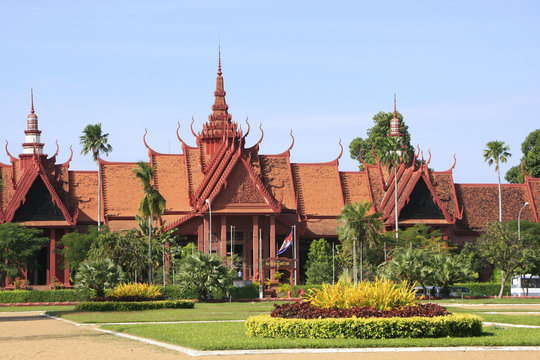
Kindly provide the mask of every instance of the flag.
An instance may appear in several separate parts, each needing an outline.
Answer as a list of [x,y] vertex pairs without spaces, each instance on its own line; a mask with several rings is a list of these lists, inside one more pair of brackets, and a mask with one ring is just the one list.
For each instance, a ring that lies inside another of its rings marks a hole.
[[284,252],[290,247],[292,246],[293,242],[293,233],[292,228],[290,232],[284,240],[284,241],[282,245],[278,251],[278,255],[280,255]]

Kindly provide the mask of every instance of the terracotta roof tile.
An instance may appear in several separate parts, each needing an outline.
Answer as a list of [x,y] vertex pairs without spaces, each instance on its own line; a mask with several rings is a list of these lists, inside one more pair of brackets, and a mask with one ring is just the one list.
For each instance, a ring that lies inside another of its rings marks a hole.
[[200,152],[199,148],[186,148],[186,154],[185,154],[187,162],[188,180],[189,178],[190,191],[194,194],[199,187],[205,175],[202,173]]
[[98,180],[97,171],[69,171],[70,189],[70,198],[73,204],[78,204],[79,210],[78,222],[97,222],[97,192]]
[[459,211],[457,208],[457,200],[455,194],[455,190],[453,181],[452,174],[448,172],[429,172],[431,182],[443,206],[450,215],[453,216],[459,215]]
[[[484,231],[487,222],[491,222],[498,221],[499,216],[498,209],[498,184],[456,184],[456,191],[460,206],[463,206],[463,219],[457,222],[457,226],[458,230],[469,231]],[[502,187],[502,216],[503,220],[510,220],[517,219],[520,208],[525,202],[530,201],[525,185],[519,184],[504,184]],[[522,220],[535,221],[533,212],[529,209],[525,209],[522,214]]]
[[290,173],[289,160],[286,156],[282,157],[260,155],[259,156],[263,181],[272,194],[274,198],[281,202],[284,207],[288,209],[295,210],[296,208],[294,190]]
[[368,175],[369,183],[370,184],[373,197],[373,201],[376,208],[378,209],[382,201],[385,192],[383,187],[384,181],[381,176],[381,174],[378,168],[374,166],[367,166],[366,169]]
[[301,205],[303,215],[330,215],[335,216],[339,215],[344,204],[340,179],[336,162],[325,164],[292,164],[293,174],[298,196],[299,206]]
[[337,223],[335,219],[308,219],[305,224],[305,232],[302,236],[313,237],[337,237]]
[[136,163],[110,163],[102,161],[101,168],[103,192],[103,204],[106,217],[125,216],[134,216],[138,213],[138,209],[140,201],[143,196],[143,191],[141,183],[135,176],[132,171],[136,167]]
[[343,192],[344,199],[347,203],[367,201],[371,203],[372,201],[372,197],[370,191],[368,174],[365,172],[340,172],[340,176]]
[[1,176],[4,186],[2,190],[0,190],[1,196],[1,203],[0,203],[2,211],[4,211],[15,193],[15,189],[13,188],[12,173],[12,166],[0,166],[0,172]]
[[184,155],[154,155],[153,160],[157,166],[156,176],[158,189],[167,202],[167,211],[184,211],[191,210],[189,199],[189,183],[186,165],[186,160]]
[[534,207],[536,215],[537,221],[540,221],[540,179],[530,179],[526,182],[530,189],[530,193],[532,197],[531,201],[533,202],[529,201],[530,204],[529,207]]

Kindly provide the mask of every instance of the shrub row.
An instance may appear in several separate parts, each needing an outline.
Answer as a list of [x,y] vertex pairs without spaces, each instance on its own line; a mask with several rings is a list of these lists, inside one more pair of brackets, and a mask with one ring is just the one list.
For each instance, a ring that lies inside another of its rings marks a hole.
[[[485,294],[487,296],[498,296],[500,289],[500,283],[461,283],[459,284],[455,284],[455,286],[461,286],[466,287],[474,291],[472,292]],[[504,289],[504,295],[510,295],[510,282],[508,281]]]
[[393,317],[432,317],[449,315],[445,308],[439,305],[431,303],[423,304],[416,306],[407,306],[401,309],[381,310],[369,307],[360,307],[356,306],[348,309],[326,309],[314,306],[309,302],[298,302],[281,305],[274,304],[275,309],[271,313],[271,317],[305,319],[328,318],[340,318],[359,317],[363,318],[382,317],[386,318]]
[[182,308],[194,308],[195,301],[189,300],[167,300],[165,301],[156,301],[134,302],[120,302],[116,301],[104,302],[80,302],[76,305],[75,310],[82,311],[131,311],[157,309],[167,309],[171,308],[175,309]]
[[23,303],[30,302],[34,303],[45,302],[71,302],[84,300],[84,299],[73,290],[67,289],[60,289],[58,290],[10,290],[0,291],[0,303]]
[[479,316],[470,314],[457,314],[453,315],[427,318],[427,317],[393,318],[345,318],[335,319],[331,318],[323,319],[293,319],[273,318],[269,315],[251,316],[246,322],[248,336],[275,338],[279,337],[288,338],[322,338],[326,339],[339,338],[360,338],[364,339],[438,337],[459,337],[480,336],[482,332],[482,321]]
[[255,284],[253,284],[243,287],[232,287],[229,289],[231,297],[234,299],[249,299],[258,298],[259,296],[259,286]]

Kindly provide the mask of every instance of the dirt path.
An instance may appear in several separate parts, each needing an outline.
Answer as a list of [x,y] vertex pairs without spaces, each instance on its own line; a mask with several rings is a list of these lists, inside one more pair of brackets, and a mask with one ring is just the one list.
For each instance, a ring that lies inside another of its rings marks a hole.
[[208,356],[194,357],[178,352],[100,332],[91,327],[80,327],[61,321],[40,316],[40,312],[20,312],[16,313],[0,313],[0,359],[75,359],[79,360],[98,359],[126,360],[173,359],[218,359],[275,360],[304,359],[308,356],[310,360],[341,358],[340,360],[356,359],[371,360],[417,360],[420,356],[438,360],[445,360],[449,358],[469,360],[476,359],[512,360],[533,359],[540,359],[540,352],[522,351],[495,351],[469,352],[465,351],[453,352],[439,351],[441,352],[423,351],[421,356],[419,352],[367,353],[338,353],[333,352],[324,354],[269,354]]

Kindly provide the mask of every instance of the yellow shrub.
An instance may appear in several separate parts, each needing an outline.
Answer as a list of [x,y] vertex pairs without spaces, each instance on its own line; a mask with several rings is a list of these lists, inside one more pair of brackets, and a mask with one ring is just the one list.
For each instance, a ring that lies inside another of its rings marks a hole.
[[114,297],[120,298],[125,297],[136,297],[152,299],[158,298],[162,296],[162,294],[160,290],[160,286],[156,285],[151,285],[144,283],[124,283],[120,284],[110,292],[109,296]]
[[353,284],[343,284],[340,282],[334,285],[325,284],[321,289],[310,289],[305,297],[309,301],[314,305],[322,308],[345,309],[356,306],[363,307],[367,306],[381,310],[388,310],[409,305],[416,305],[417,301],[415,297],[416,290],[406,281],[397,284],[385,279],[377,279],[373,282],[360,282],[356,288]]

